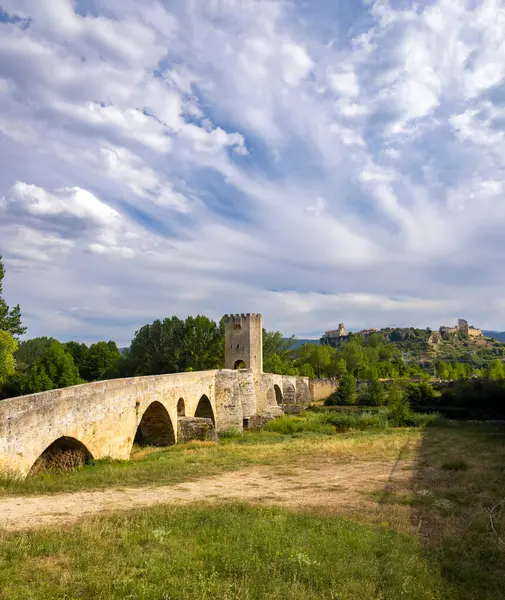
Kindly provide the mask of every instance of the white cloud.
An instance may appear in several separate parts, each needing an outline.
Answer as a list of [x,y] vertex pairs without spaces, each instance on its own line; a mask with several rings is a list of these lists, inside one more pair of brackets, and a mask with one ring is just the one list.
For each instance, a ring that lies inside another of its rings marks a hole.
[[[130,258],[136,253],[132,250],[121,246],[119,241],[125,232],[125,222],[123,217],[115,210],[89,192],[78,187],[55,190],[50,192],[40,187],[18,181],[11,189],[8,195],[0,200],[0,215],[4,224],[0,226],[0,231],[6,230],[13,243],[18,249],[18,256],[26,253],[26,246],[31,247],[49,246],[58,249],[68,249],[74,247],[77,241],[83,240],[83,247],[90,252]],[[31,227],[13,231],[11,227],[18,219],[25,223],[29,223]],[[38,233],[41,230],[58,232],[58,235]],[[44,253],[44,259],[48,259],[49,255]]]
[[13,187],[10,194],[5,200],[6,209],[16,211],[40,218],[57,216],[74,216],[80,220],[87,221],[100,227],[107,227],[116,228],[121,219],[120,214],[88,192],[78,188],[66,188],[50,193],[39,187],[21,182],[17,182]]
[[9,302],[21,303],[31,335],[43,334],[90,339],[113,337],[123,344],[144,322],[173,313],[206,312],[215,318],[228,311],[264,311],[266,327],[313,335],[343,319],[349,326],[396,324],[436,325],[464,315],[477,325],[505,327],[502,305],[488,300],[505,296],[505,277],[502,273],[505,169],[505,6],[502,0],[475,3],[439,0],[402,9],[390,1],[353,3],[352,24],[335,18],[330,7],[314,7],[309,16],[297,3],[250,0],[170,3],[147,0],[93,3],[93,12],[78,14],[71,0],[56,0],[49,6],[29,0],[4,0],[3,9],[30,22],[0,24],[0,244],[9,272],[5,287]]
[[360,91],[358,79],[355,73],[351,71],[352,72],[342,72],[338,73],[332,72],[328,74],[328,82],[333,91],[340,95],[353,98],[359,95],[359,91]]
[[288,85],[295,86],[299,84],[301,80],[307,76],[313,66],[312,60],[303,47],[290,41],[284,41],[282,45],[284,80]]

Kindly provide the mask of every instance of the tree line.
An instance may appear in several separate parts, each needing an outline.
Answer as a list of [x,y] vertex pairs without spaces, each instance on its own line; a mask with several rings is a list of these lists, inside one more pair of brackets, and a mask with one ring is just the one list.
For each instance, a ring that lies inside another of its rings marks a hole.
[[[27,330],[22,324],[20,306],[9,308],[2,296],[2,283],[5,273],[0,255],[0,398],[39,392],[104,379],[222,368],[224,363],[224,321],[217,323],[203,315],[189,316],[184,320],[174,316],[143,326],[136,332],[129,347],[120,352],[114,341],[100,341],[89,346],[75,341],[63,343],[51,337],[42,337],[18,341]],[[369,382],[366,392],[371,404],[380,404],[381,389],[377,382],[382,379],[407,379],[416,376],[428,378],[431,374],[418,363],[407,363],[403,358],[401,350],[396,344],[386,341],[381,334],[372,334],[366,339],[351,334],[349,341],[336,349],[326,345],[305,344],[295,348],[295,337],[285,339],[279,331],[263,331],[264,372],[322,378],[337,378],[341,380],[340,390],[356,389],[345,402],[352,403],[352,398],[358,396],[356,381],[364,380]],[[459,362],[440,362],[435,365],[435,371],[442,379],[468,379],[475,376],[475,366]],[[496,357],[478,372],[479,376],[505,381],[505,364]]]
[[408,413],[435,413],[452,419],[505,420],[505,404],[503,400],[505,393],[505,379],[476,379],[468,380],[462,379],[445,383],[409,382],[402,380],[382,382],[376,380],[357,382],[352,375],[345,375],[340,379],[338,389],[325,400],[325,406],[387,407],[401,421]]

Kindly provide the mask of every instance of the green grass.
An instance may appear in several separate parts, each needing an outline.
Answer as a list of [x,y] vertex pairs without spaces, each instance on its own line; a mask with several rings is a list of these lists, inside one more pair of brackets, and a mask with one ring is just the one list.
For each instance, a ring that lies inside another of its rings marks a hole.
[[341,517],[290,513],[279,509],[250,507],[234,504],[222,508],[199,506],[188,508],[158,507],[118,516],[87,521],[69,531],[41,531],[34,533],[0,535],[0,600],[113,599],[158,600],[233,599],[255,600],[368,599],[448,600],[459,597],[440,573],[442,561],[409,536],[394,532],[386,525],[372,526]]
[[284,415],[267,423],[264,429],[270,432],[274,432],[285,435],[291,435],[303,432],[310,432],[322,435],[329,435],[349,431],[384,430],[392,426],[405,426],[424,427],[438,418],[436,414],[424,414],[412,412],[407,405],[402,405],[399,412],[395,407],[382,407],[374,410],[344,411],[321,410],[305,413],[299,416]]
[[333,457],[337,460],[345,461],[359,454],[363,460],[374,460],[378,455],[393,458],[407,440],[419,438],[419,433],[410,429],[397,430],[353,432],[330,436],[308,431],[285,434],[269,431],[251,432],[241,436],[227,435],[217,444],[206,442],[192,442],[161,449],[150,448],[136,452],[129,461],[100,460],[79,470],[68,473],[45,473],[22,480],[6,476],[0,476],[0,495],[31,495],[94,489],[167,485],[258,465],[283,465],[288,459],[294,466],[313,456]]
[[[308,468],[323,460],[338,464],[365,460],[373,472],[373,463],[416,457],[416,462],[397,472],[404,476],[384,482],[373,492],[363,493],[375,503],[341,515],[323,505],[311,513],[239,504],[163,506],[84,520],[77,525],[20,533],[0,533],[0,600],[70,600],[130,598],[137,600],[234,599],[433,600],[499,600],[505,597],[505,548],[496,535],[505,539],[505,509],[494,511],[495,534],[490,527],[489,510],[505,498],[505,428],[500,426],[436,421],[422,430],[406,429],[372,430],[331,435],[302,430],[287,435],[272,431],[225,437],[219,445],[195,443],[140,455],[130,463],[100,464],[69,475],[40,477],[24,482],[8,493],[52,491],[96,487],[114,486],[141,479],[151,485],[204,475],[210,471],[257,464]],[[463,462],[468,468],[445,468]]]

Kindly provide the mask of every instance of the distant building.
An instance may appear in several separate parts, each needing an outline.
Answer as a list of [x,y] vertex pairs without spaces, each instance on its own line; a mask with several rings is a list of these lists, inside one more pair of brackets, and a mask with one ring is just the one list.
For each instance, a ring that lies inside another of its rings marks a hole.
[[[350,336],[347,332],[343,323],[340,323],[337,329],[326,331],[320,339],[320,344],[324,345],[328,345],[336,348],[343,343],[349,341]],[[358,336],[367,339],[371,335],[380,331],[376,328],[370,328],[368,329],[364,329],[353,333],[354,336]],[[386,339],[388,334],[383,334]]]
[[320,339],[320,344],[324,345],[328,345],[335,348],[343,342],[348,340],[348,335],[346,331],[345,327],[343,323],[339,323],[338,328],[334,330],[327,330],[324,334]]
[[469,326],[467,321],[464,319],[458,319],[458,325],[455,327],[448,327],[446,326],[440,327],[440,335],[450,335],[459,333],[463,334],[465,338],[475,338],[483,336],[482,330],[474,327],[473,325]]
[[374,333],[377,333],[379,329],[375,328],[367,328],[369,329],[364,329],[357,332],[354,334],[362,337],[367,338]]

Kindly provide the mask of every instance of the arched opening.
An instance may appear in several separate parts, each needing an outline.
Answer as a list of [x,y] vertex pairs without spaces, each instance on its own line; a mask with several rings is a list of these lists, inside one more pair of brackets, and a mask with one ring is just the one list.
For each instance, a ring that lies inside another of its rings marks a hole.
[[149,405],[140,422],[137,429],[134,441],[135,444],[146,446],[146,445],[155,446],[167,446],[175,444],[175,436],[174,431],[170,417],[164,406],[160,403],[156,401]]
[[29,472],[29,477],[47,471],[66,472],[75,470],[93,462],[93,457],[84,444],[72,437],[62,436],[49,445],[34,463]]
[[213,411],[212,406],[208,397],[204,394],[200,399],[197,407],[195,413],[195,417],[200,418],[210,418],[215,426],[215,420]]
[[245,369],[246,367],[245,362],[242,360],[237,360],[234,365],[234,369]]
[[177,413],[178,417],[184,417],[185,415],[185,403],[183,397],[179,398],[177,406]]
[[276,401],[277,405],[281,406],[283,403],[283,395],[280,388],[276,383],[274,386],[274,388]]

